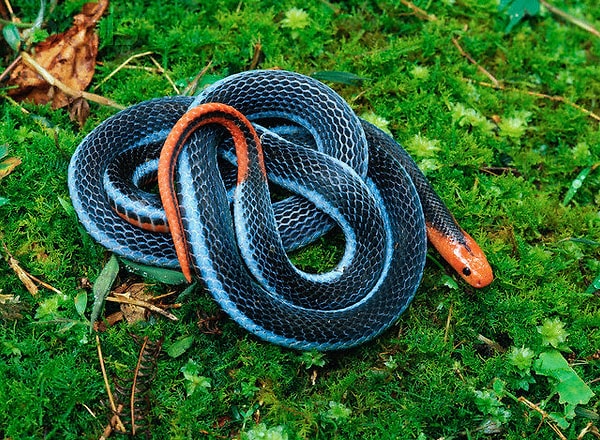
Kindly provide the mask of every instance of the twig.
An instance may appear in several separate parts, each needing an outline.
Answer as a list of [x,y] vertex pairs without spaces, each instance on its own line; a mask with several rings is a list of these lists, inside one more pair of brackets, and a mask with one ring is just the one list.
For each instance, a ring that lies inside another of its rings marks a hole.
[[561,102],[578,110],[582,112],[588,116],[600,122],[600,115],[597,114],[579,105],[572,102],[566,98],[561,96],[552,95],[548,95],[543,93],[531,91],[505,87],[501,85],[492,84],[484,82],[477,82],[479,85],[505,91],[511,91],[528,94],[529,95],[546,99],[557,102]]
[[518,398],[518,401],[522,403],[541,414],[543,422],[544,420],[550,427],[558,436],[562,440],[567,440],[567,439],[555,423],[550,420],[549,414],[537,405],[522,396]]
[[[99,440],[103,440],[107,439],[111,435],[114,430],[114,428],[120,420],[118,415],[123,409],[123,405],[119,404],[116,409],[117,413],[113,414],[113,415],[110,420],[108,425],[105,428],[102,434],[99,439]],[[126,431],[122,431],[123,433]],[[119,429],[120,431],[120,428],[116,428]]]
[[457,38],[453,36],[452,41],[455,46],[459,51],[461,55],[468,59],[471,63],[475,65],[479,71],[488,77],[492,82],[496,88],[502,88],[499,82],[489,71],[484,68],[473,58],[465,51],[459,43]]
[[416,15],[421,19],[423,19],[429,21],[436,21],[438,18],[434,15],[429,14],[424,10],[418,7],[411,2],[407,0],[401,0],[402,5],[403,4],[410,9],[415,12]]
[[13,270],[29,292],[33,296],[37,295],[38,291],[37,283],[42,286],[56,293],[61,294],[62,292],[49,284],[32,275],[23,269],[20,265],[19,261],[12,256],[9,251],[4,241],[2,244],[7,257],[7,261],[12,270]]
[[12,21],[15,22],[16,20],[16,18],[10,2],[9,0],[4,0],[4,2],[8,11]]
[[70,87],[54,77],[42,66],[26,52],[21,52],[22,59],[26,65],[33,69],[47,82],[51,85],[56,87],[69,96],[75,98],[82,98],[99,104],[113,107],[119,109],[124,109],[125,107],[107,98],[88,92],[76,90]]
[[447,342],[450,326],[452,315],[453,309],[453,305],[451,304],[449,308],[448,316],[446,321],[444,337],[444,343],[446,343]]
[[131,425],[132,435],[135,436],[136,432],[135,415],[135,399],[137,387],[137,382],[138,376],[140,369],[141,364],[144,357],[145,350],[149,339],[146,335],[143,340],[135,370],[132,383],[130,398],[130,405]]
[[106,298],[107,301],[115,302],[123,304],[127,304],[134,305],[140,307],[145,308],[153,312],[158,313],[173,321],[178,321],[177,317],[169,312],[162,309],[156,306],[145,301],[140,300],[132,298],[120,297],[113,297],[111,296]]
[[249,67],[249,70],[253,70],[257,67],[261,60],[262,52],[262,45],[260,39],[259,40],[259,41],[255,43],[253,57]]
[[552,13],[557,15],[590,33],[599,38],[600,38],[600,32],[596,29],[590,24],[569,14],[554,6],[550,4],[545,0],[539,0],[542,5]]
[[212,65],[212,60],[210,60],[206,66],[202,69],[186,87],[183,91],[182,94],[185,96],[189,96],[193,94],[196,90],[199,81],[206,73],[210,68]]
[[558,102],[561,102],[574,108],[582,112],[596,120],[600,122],[600,115],[596,114],[593,112],[583,107],[568,100],[568,99],[561,96],[554,96],[532,91],[526,91],[526,93],[530,95],[547,99]]
[[176,94],[180,95],[180,92],[178,88],[166,71],[154,58],[154,57],[150,56],[151,61],[152,61],[162,74],[163,74],[174,90]]
[[101,81],[95,86],[94,86],[92,90],[97,90],[101,85],[107,81],[119,71],[132,61],[134,59],[139,58],[145,56],[151,55],[153,52],[149,51],[148,52],[138,53],[140,54],[135,54],[131,56],[122,63],[108,75]]
[[479,334],[477,338],[479,340],[498,352],[502,353],[506,352],[506,349],[496,342],[480,334]]
[[[109,385],[106,371],[103,358],[99,336],[96,333],[96,340],[98,355],[104,382],[113,414],[114,424],[120,432],[126,432],[125,427],[118,414],[120,413],[120,409],[117,408]],[[112,419],[111,421],[111,426],[113,426]]]
[[598,428],[593,425],[593,422],[588,422],[588,423],[584,429],[580,432],[577,438],[577,440],[581,440],[588,432],[592,434],[595,438],[600,438],[600,433],[598,429]]
[[16,58],[0,75],[0,82],[2,82],[5,78],[18,64],[21,60],[21,55],[20,55],[16,57]]

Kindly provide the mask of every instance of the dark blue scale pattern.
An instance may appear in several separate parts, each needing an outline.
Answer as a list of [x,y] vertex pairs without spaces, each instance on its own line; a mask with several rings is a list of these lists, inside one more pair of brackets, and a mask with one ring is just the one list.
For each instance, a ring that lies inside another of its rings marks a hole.
[[[98,242],[118,254],[145,264],[178,267],[170,235],[143,231],[122,220],[110,207],[116,198],[121,209],[132,209],[134,199],[144,206],[144,191],[137,188],[133,174],[137,166],[155,158],[173,124],[192,106],[217,101],[233,106],[255,124],[263,145],[268,179],[296,195],[272,205],[266,181],[259,170],[256,146],[249,142],[251,163],[248,180],[236,187],[231,207],[236,158],[232,155],[232,142],[208,125],[193,134],[177,160],[176,188],[195,270],[219,305],[240,325],[267,341],[300,349],[330,350],[352,347],[374,338],[392,324],[410,303],[422,276],[426,252],[425,219],[452,223],[444,228],[453,232],[452,217],[405,151],[387,135],[357,117],[342,98],[325,85],[309,77],[285,71],[250,71],[228,77],[209,87],[196,98],[176,97],[147,101],[127,109],[103,122],[82,141],[69,166],[69,190],[81,223]],[[287,258],[286,251],[309,242],[337,223],[345,234],[346,248],[341,262],[329,273],[311,276],[296,269]],[[103,185],[106,179],[116,186],[107,193]]]

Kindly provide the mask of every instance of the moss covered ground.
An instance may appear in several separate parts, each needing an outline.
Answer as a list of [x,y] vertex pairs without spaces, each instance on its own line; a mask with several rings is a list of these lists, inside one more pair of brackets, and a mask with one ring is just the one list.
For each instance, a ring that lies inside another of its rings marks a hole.
[[[204,68],[198,87],[247,68],[281,68],[319,76],[345,98],[358,114],[384,126],[408,149],[461,224],[483,246],[497,279],[486,289],[476,290],[460,281],[431,250],[423,281],[411,306],[391,329],[374,341],[353,350],[331,353],[299,352],[261,342],[224,317],[217,324],[221,334],[207,334],[199,310],[209,315],[218,309],[202,289],[181,298],[181,308],[170,310],[180,321],[176,323],[156,314],[137,324],[118,323],[98,333],[105,368],[115,396],[128,408],[128,396],[115,390],[113,377],[127,382],[138,361],[141,340],[162,341],[163,350],[155,360],[148,350],[143,363],[156,374],[138,394],[144,406],[138,429],[154,438],[339,439],[503,439],[598,438],[600,375],[600,301],[598,291],[600,263],[600,37],[576,23],[575,18],[600,28],[600,7],[596,0],[556,1],[507,30],[510,15],[493,0],[397,1],[350,0],[345,2],[240,0],[150,2],[115,0],[99,24],[100,45],[93,92],[127,106],[153,97],[180,94]],[[92,103],[83,129],[71,122],[67,111],[11,101],[0,89],[0,147],[23,162],[0,181],[0,313],[0,437],[8,439],[45,438],[99,438],[112,419],[101,370],[95,334],[88,334],[93,298],[90,287],[111,257],[84,233],[70,210],[66,172],[71,154],[84,136],[116,109]],[[294,257],[298,265],[322,269],[340,252],[334,240],[325,240]],[[47,33],[65,31],[83,2],[66,1],[45,14]],[[28,292],[9,263],[9,253],[26,270],[61,292],[41,287],[35,296]],[[38,1],[13,1],[13,9],[23,22],[32,22],[38,13]],[[183,288],[146,280],[155,295]],[[5,69],[16,56],[6,45],[0,51]],[[133,276],[121,268],[115,287]],[[117,70],[130,56],[150,51],[154,55],[136,58]],[[538,3],[517,0],[512,7]],[[105,317],[117,306],[107,303]]]

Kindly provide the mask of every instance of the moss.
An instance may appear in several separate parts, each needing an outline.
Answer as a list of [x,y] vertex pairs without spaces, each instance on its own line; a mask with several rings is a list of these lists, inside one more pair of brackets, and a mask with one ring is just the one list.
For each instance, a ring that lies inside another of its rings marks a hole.
[[[547,12],[522,22],[506,35],[507,17],[497,11],[497,1],[413,2],[428,13],[427,17],[399,2],[254,1],[225,0],[202,2],[179,0],[166,8],[159,2],[113,2],[98,27],[101,41],[94,91],[127,106],[152,97],[176,94],[164,74],[147,68],[155,65],[141,57],[101,84],[126,58],[149,50],[181,90],[211,62],[203,84],[248,68],[260,44],[259,68],[279,67],[310,74],[316,71],[347,71],[367,79],[359,85],[331,84],[359,114],[384,123],[396,139],[405,143],[460,222],[483,246],[498,277],[489,288],[477,292],[456,280],[432,250],[416,300],[390,330],[370,344],[342,353],[311,356],[260,342],[228,320],[221,321],[222,336],[202,334],[196,324],[196,309],[214,311],[216,307],[201,289],[186,297],[175,324],[156,317],[130,328],[122,323],[100,334],[108,373],[122,376],[135,365],[139,349],[128,333],[164,338],[166,348],[184,335],[194,341],[179,357],[160,356],[152,389],[152,435],[156,438],[347,438],[486,438],[490,414],[502,415],[498,435],[505,439],[553,437],[552,429],[529,409],[491,386],[497,378],[512,392],[519,390],[532,402],[545,402],[547,412],[565,413],[550,383],[530,370],[528,362],[546,348],[537,329],[549,322],[561,330],[560,348],[571,349],[577,373],[598,395],[597,369],[600,332],[597,295],[583,293],[600,272],[599,172],[600,136],[598,122],[581,109],[600,114],[600,40]],[[0,293],[19,301],[20,319],[0,312],[0,436],[8,438],[97,438],[110,419],[95,347],[73,302],[85,278],[94,280],[108,257],[81,229],[61,200],[67,200],[66,171],[70,156],[85,134],[115,111],[92,104],[90,117],[81,132],[64,111],[23,104],[24,109],[4,99],[1,108],[0,143],[23,162],[8,176],[0,179],[0,196],[10,201],[0,207],[0,240],[26,270],[63,291],[61,295],[43,289],[33,298],[6,263],[0,264]],[[343,252],[343,240],[334,233],[292,257],[302,270],[321,271],[334,266]],[[48,19],[48,32],[64,31],[83,1],[59,3]],[[600,9],[594,0],[555,4],[599,27]],[[186,395],[186,378],[181,370],[191,358],[211,387]],[[16,13],[25,23],[36,18],[38,2],[12,2]],[[561,430],[574,439],[592,418],[578,415]],[[589,166],[590,172],[567,204],[564,200],[577,176]],[[490,87],[491,78],[459,52],[456,43],[504,87]],[[504,355],[481,341],[479,334],[493,340],[509,351]],[[581,409],[598,412],[597,397]],[[2,49],[4,68],[10,62],[6,49]]]

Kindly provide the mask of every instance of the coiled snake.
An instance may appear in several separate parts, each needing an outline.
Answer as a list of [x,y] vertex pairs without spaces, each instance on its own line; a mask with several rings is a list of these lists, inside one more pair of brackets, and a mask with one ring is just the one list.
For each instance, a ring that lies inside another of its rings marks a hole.
[[[145,264],[181,268],[187,278],[200,277],[216,301],[240,325],[265,340],[294,348],[326,350],[352,347],[371,339],[390,326],[410,303],[421,280],[426,254],[426,236],[466,281],[479,288],[491,283],[493,275],[482,250],[458,225],[406,152],[387,134],[357,117],[341,97],[319,81],[293,72],[270,70],[239,73],[215,83],[195,98],[171,97],[145,101],[122,111],[100,124],[82,141],[71,160],[68,179],[71,199],[82,224],[99,243],[120,255]],[[324,274],[307,274],[293,266],[285,253],[313,241],[335,225],[345,234],[345,253],[334,269]],[[268,185],[277,185],[294,195],[272,203]],[[146,188],[158,178],[159,196]]]

